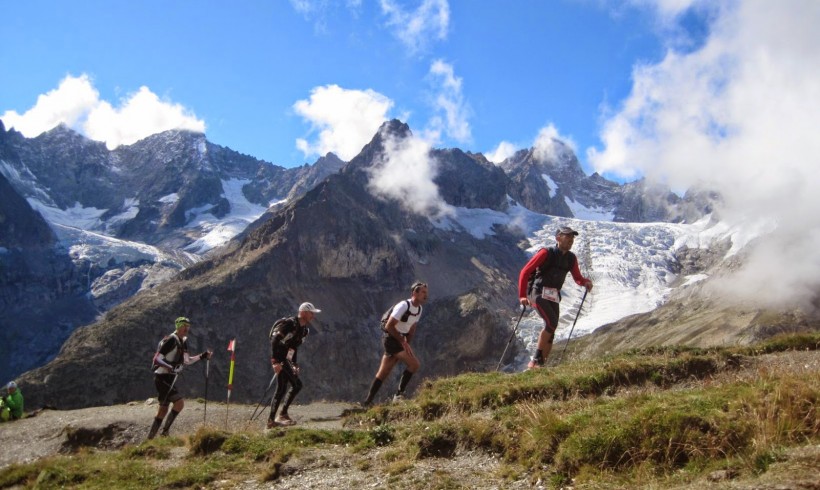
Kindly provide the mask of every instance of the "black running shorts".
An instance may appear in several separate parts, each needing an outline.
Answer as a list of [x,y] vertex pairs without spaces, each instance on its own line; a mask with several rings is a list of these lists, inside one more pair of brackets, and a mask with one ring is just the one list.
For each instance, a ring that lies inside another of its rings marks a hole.
[[183,398],[178,392],[175,384],[171,386],[174,382],[174,374],[155,374],[155,387],[157,388],[159,404],[165,406]]
[[402,344],[389,334],[384,334],[383,342],[385,353],[388,357],[404,351]]

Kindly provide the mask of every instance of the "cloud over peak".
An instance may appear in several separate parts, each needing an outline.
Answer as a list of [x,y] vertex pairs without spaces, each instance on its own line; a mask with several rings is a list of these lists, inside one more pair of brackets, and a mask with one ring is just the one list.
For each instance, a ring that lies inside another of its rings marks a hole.
[[34,137],[62,123],[94,140],[105,142],[109,149],[133,143],[150,135],[173,129],[182,129],[205,133],[205,123],[180,104],[161,99],[146,86],[122,99],[117,107],[102,99],[88,75],[83,74],[78,77],[68,75],[62,80],[57,88],[39,96],[34,106],[22,114],[12,111],[5,112],[1,117],[7,127],[13,127],[28,137]]
[[313,142],[303,138],[297,139],[296,146],[306,155],[323,155],[329,152],[333,152],[344,160],[349,160],[356,156],[365,144],[370,141],[383,122],[387,119],[394,102],[387,97],[370,89],[365,90],[345,89],[334,84],[313,88],[309,99],[297,101],[293,106],[294,111],[311,124],[311,133],[319,132]]
[[412,135],[402,138],[389,134],[383,134],[385,152],[370,170],[370,179],[368,185],[370,192],[379,197],[398,200],[404,208],[412,212],[434,218],[453,215],[453,208],[444,201],[434,180],[438,173],[438,163],[431,153],[432,147],[428,141]]

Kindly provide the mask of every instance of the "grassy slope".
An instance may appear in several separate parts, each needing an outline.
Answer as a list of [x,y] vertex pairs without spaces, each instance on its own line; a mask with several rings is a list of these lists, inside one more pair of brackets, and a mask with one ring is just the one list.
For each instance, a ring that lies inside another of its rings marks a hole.
[[[356,430],[330,431],[291,429],[266,435],[202,430],[184,442],[177,439],[157,440],[116,452],[87,451],[0,470],[0,486],[113,488],[197,487],[219,481],[274,480],[281,477],[283,464],[305,451],[326,451],[328,457],[357,458],[362,470],[410,475],[415,465],[428,458],[452,458],[466,451],[492,453],[503,460],[495,475],[502,481],[538,481],[554,487],[571,484],[576,488],[614,488],[700,486],[713,479],[754,482],[765,479],[772,466],[800,449],[820,444],[820,425],[816,409],[820,395],[820,369],[796,369],[787,362],[806,354],[816,363],[820,334],[782,336],[748,347],[702,349],[675,347],[643,349],[599,360],[563,364],[557,368],[516,374],[472,373],[426,383],[413,400],[348,415],[347,424]],[[817,481],[818,451],[805,456],[810,463],[791,467],[788,476],[795,481]],[[459,484],[450,481],[429,486],[459,488]],[[171,464],[175,452],[184,454],[179,464]],[[392,482],[401,487],[400,475]]]

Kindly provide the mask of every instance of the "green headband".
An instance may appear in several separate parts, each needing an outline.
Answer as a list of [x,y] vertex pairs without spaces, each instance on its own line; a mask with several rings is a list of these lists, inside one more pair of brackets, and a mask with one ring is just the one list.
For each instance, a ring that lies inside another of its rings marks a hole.
[[191,325],[191,321],[186,317],[178,317],[175,321],[176,330],[182,327],[187,325],[189,326]]

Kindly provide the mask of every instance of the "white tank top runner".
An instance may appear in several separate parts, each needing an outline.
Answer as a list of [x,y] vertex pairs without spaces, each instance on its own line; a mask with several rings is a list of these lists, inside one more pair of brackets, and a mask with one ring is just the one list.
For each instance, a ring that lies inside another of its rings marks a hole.
[[[422,310],[422,306],[413,307],[411,302],[403,300],[393,307],[391,317],[397,320],[396,329],[403,334],[407,334],[412,326],[419,321]],[[401,321],[402,316],[409,310],[410,312],[406,322]]]

